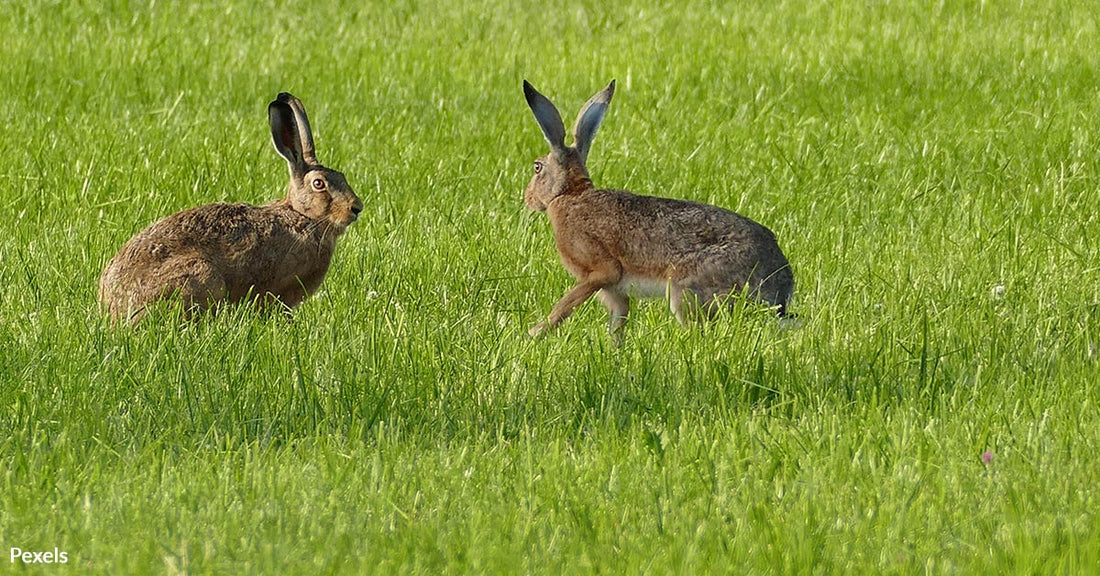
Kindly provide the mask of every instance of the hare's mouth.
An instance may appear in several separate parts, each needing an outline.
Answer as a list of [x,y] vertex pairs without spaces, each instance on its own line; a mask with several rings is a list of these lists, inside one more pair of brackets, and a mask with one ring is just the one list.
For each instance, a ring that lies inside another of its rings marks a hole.
[[342,218],[333,218],[332,221],[333,227],[342,231],[349,226],[358,220],[358,212],[349,212]]

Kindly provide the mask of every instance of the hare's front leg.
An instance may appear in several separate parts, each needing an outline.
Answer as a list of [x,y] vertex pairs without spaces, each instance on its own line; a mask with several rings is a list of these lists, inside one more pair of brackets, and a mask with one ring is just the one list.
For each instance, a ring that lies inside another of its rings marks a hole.
[[597,296],[610,313],[608,328],[608,333],[613,337],[617,338],[620,330],[627,320],[629,311],[629,299],[627,295],[622,293],[614,292],[606,288],[598,291]]
[[534,337],[539,335],[547,329],[556,327],[570,315],[576,308],[599,290],[616,284],[622,276],[619,267],[606,270],[597,270],[590,273],[580,282],[566,293],[562,299],[554,306],[547,320],[536,325],[529,330],[529,334]]
[[540,335],[547,329],[556,327],[575,310],[575,308],[601,289],[602,285],[591,282],[582,282],[570,290],[553,308],[547,320],[536,325],[529,330],[529,334],[533,337]]

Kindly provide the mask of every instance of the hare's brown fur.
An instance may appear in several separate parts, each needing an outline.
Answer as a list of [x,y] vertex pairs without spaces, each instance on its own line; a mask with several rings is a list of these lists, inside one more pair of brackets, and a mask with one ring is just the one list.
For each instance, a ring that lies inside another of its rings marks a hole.
[[236,302],[248,298],[293,308],[318,288],[330,266],[337,238],[355,218],[363,206],[340,173],[317,164],[307,118],[299,102],[288,94],[282,94],[269,108],[276,149],[286,158],[291,171],[287,197],[261,206],[238,203],[213,204],[178,212],[156,222],[130,239],[104,269],[99,282],[99,298],[112,317],[133,320],[143,315],[147,304],[165,298],[180,298],[188,312],[209,308],[220,302]]
[[553,228],[557,249],[565,267],[579,282],[555,305],[546,322],[531,328],[532,335],[559,324],[581,303],[595,293],[612,314],[608,329],[614,334],[626,321],[630,296],[666,296],[679,322],[686,323],[685,305],[693,304],[706,314],[727,297],[742,291],[777,308],[784,315],[795,282],[790,267],[771,230],[745,217],[719,207],[675,199],[636,195],[625,191],[594,188],[586,167],[587,151],[614,91],[614,82],[591,99],[580,112],[574,131],[575,146],[563,144],[564,127],[554,106],[525,81],[526,98],[551,146],[551,152],[536,161],[536,173],[525,191],[525,202],[530,209],[546,212]]

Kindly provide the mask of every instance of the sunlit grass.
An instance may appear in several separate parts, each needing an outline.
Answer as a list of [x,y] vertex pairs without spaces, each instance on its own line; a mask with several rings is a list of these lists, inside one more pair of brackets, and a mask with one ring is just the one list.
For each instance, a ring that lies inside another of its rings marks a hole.
[[[1082,573],[1100,565],[1095,456],[1100,448],[1100,246],[1100,94],[1096,90],[1100,56],[1096,7],[1090,2],[889,4],[792,2],[726,6],[594,3],[517,6],[492,2],[344,5],[29,2],[10,5],[0,20],[5,206],[0,238],[0,542],[11,548],[68,551],[69,564],[36,568],[42,573],[432,573],[447,572],[762,573]],[[613,77],[620,85],[589,159],[597,185],[722,204],[770,226],[794,266],[800,328],[784,329],[754,308],[738,309],[705,326],[684,331],[659,302],[635,304],[622,347],[607,338],[603,307],[587,303],[554,334],[536,341],[525,335],[573,282],[559,264],[547,220],[522,208],[522,188],[545,145],[521,95],[527,77],[560,106],[568,124],[583,101]],[[104,264],[131,234],[174,210],[216,201],[264,202],[282,195],[286,168],[270,146],[265,105],[279,90],[295,93],[309,109],[321,161],[346,173],[367,208],[343,238],[323,289],[289,319],[241,307],[190,324],[165,311],[137,328],[113,327],[96,306],[96,279]]]

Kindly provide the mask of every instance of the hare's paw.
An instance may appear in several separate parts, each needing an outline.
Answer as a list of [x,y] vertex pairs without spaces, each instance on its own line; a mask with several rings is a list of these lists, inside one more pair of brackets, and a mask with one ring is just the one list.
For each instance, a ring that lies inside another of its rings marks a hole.
[[536,338],[545,333],[549,326],[547,322],[544,321],[539,323],[528,330],[529,337]]

